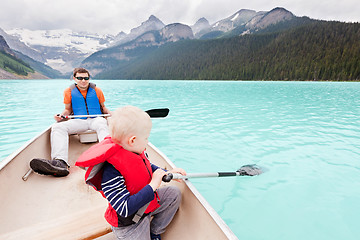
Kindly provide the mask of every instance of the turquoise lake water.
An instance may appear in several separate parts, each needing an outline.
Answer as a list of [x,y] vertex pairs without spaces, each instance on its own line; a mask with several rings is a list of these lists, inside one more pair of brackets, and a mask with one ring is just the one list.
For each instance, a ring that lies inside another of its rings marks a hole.
[[[153,128],[150,141],[162,151],[178,166],[190,172],[203,172],[234,171],[246,164],[256,164],[267,169],[265,173],[255,177],[241,177],[191,180],[196,187],[230,227],[239,239],[254,240],[280,240],[357,239],[360,235],[360,96],[360,83],[324,82],[255,82],[179,81],[107,81],[93,80],[104,91],[107,107],[112,110],[125,105],[135,105],[145,109],[169,107],[170,113],[166,119],[153,119]],[[73,82],[67,80],[0,80],[0,159],[4,158],[53,123],[53,115],[63,110],[62,95],[64,89]]]

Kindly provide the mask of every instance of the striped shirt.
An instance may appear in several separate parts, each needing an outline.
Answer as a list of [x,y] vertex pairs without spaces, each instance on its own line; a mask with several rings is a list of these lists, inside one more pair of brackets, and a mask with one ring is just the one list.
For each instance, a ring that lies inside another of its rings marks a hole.
[[[147,185],[137,193],[133,195],[130,194],[126,187],[125,180],[121,174],[114,166],[107,162],[105,162],[104,169],[101,186],[103,191],[106,198],[109,202],[112,207],[120,216],[125,218],[134,214],[142,207],[154,199],[154,195],[152,187],[149,185]],[[158,167],[155,165],[151,164],[152,169],[153,173]]]

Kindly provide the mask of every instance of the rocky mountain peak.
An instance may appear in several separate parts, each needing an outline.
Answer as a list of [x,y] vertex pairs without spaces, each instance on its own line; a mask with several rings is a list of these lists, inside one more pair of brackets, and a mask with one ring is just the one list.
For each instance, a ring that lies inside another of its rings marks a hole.
[[288,20],[294,17],[295,17],[292,13],[284,8],[278,7],[277,7],[268,12],[264,17],[268,17],[286,20]]
[[179,23],[173,23],[175,24],[170,24],[164,27],[161,31],[161,36],[162,36],[164,40],[174,42],[183,39],[193,39],[194,37],[192,30],[189,26]]
[[200,32],[206,29],[209,29],[210,27],[209,21],[205,18],[203,17],[201,18],[192,26],[191,27],[194,34],[195,35]]
[[12,50],[10,48],[5,39],[1,34],[0,36],[0,51],[2,51],[11,55],[14,56],[14,54]]
[[[250,34],[260,29],[279,22],[288,20],[295,17],[292,13],[283,8],[278,7],[268,12],[257,12],[253,10],[243,9],[240,10],[230,16],[211,25],[207,19],[202,17],[191,27],[183,24],[177,23],[166,25],[154,15],[150,15],[147,20],[131,30],[129,34],[121,32],[115,36],[109,35],[105,36],[80,32],[75,32],[63,29],[44,31],[38,30],[32,31],[24,29],[13,29],[6,32],[0,28],[0,34],[4,37],[0,40],[5,47],[4,48],[20,52],[36,60],[63,72],[67,72],[92,53],[108,47],[116,47],[121,54],[116,55],[118,59],[128,59],[124,51],[125,47],[152,46],[159,45],[184,39],[200,38],[209,39],[219,37],[225,34],[228,36],[233,36],[245,34]],[[4,45],[4,40],[8,47]],[[99,69],[104,70],[101,66]]]
[[266,13],[260,18],[258,20],[255,25],[255,27],[260,29],[268,27],[270,25],[278,23],[284,21],[290,20],[295,17],[291,12],[283,8],[278,7]]
[[138,36],[144,33],[149,31],[158,30],[162,29],[165,25],[163,22],[153,15],[151,15],[147,20],[141,23],[141,25],[135,28],[131,29],[130,34],[130,35],[134,35]]
[[209,25],[210,27],[209,21],[205,18],[203,17],[198,20],[197,21],[194,26],[197,25]]
[[147,21],[156,21],[154,22],[159,21],[161,22],[156,16],[152,15],[151,15]]
[[237,12],[229,17],[219,21],[212,25],[212,31],[221,31],[225,32],[230,31],[235,28],[250,21],[255,15],[256,17],[257,12],[253,10],[243,9],[242,9]]
[[121,31],[121,32],[117,34],[114,38],[114,42],[116,42],[120,41],[125,38],[126,38],[127,34],[125,32]]
[[158,31],[162,29],[165,25],[163,22],[153,15],[151,15],[146,21],[142,22],[140,26],[131,29],[129,34],[126,34],[122,32],[117,35],[111,46],[115,46],[118,45],[131,41],[143,35],[144,33],[152,31]]
[[234,24],[234,25],[238,26],[243,24],[247,22],[254,17],[257,13],[256,11],[252,10],[244,9],[242,9],[240,10],[231,16],[230,15],[230,19]]

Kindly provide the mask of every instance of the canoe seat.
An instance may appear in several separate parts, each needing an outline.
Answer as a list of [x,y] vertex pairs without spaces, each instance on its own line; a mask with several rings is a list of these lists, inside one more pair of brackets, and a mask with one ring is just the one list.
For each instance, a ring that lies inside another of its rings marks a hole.
[[68,214],[64,216],[57,216],[53,219],[51,218],[44,222],[38,222],[4,234],[0,233],[0,239],[13,240],[23,239],[32,240],[61,240],[68,239],[75,240],[95,239],[111,232],[111,226],[106,221],[103,215],[105,208],[102,206],[91,209],[87,209],[79,211],[76,211],[72,214]]
[[92,130],[87,130],[87,131],[80,133],[78,133],[79,139],[81,143],[91,143],[96,142],[98,141],[98,137],[96,131]]

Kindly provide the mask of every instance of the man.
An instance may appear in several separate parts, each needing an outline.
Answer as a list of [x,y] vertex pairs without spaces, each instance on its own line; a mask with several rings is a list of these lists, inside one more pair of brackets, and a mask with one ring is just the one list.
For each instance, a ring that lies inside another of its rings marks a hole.
[[54,118],[57,122],[52,126],[51,135],[51,160],[35,158],[30,163],[30,167],[39,174],[48,175],[59,177],[67,176],[69,173],[68,152],[69,138],[69,134],[75,134],[89,130],[95,130],[98,136],[98,140],[102,141],[109,133],[108,127],[106,119],[102,117],[88,118],[76,118],[64,121],[64,117],[71,115],[87,115],[110,114],[110,111],[104,106],[105,99],[102,90],[90,82],[90,74],[85,68],[76,68],[73,73],[73,79],[76,83],[64,90],[64,100],[65,108],[62,113],[54,116]]

